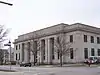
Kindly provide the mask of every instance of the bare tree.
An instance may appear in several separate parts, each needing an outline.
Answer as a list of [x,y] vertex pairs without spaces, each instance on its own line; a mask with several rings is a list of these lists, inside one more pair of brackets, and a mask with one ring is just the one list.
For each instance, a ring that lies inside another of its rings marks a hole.
[[6,40],[7,35],[9,31],[7,30],[9,29],[5,29],[3,25],[0,25],[0,43]]
[[63,62],[62,61],[62,57],[65,55],[69,55],[71,51],[70,50],[71,45],[72,47],[72,43],[66,41],[66,38],[64,33],[62,33],[58,35],[56,40],[55,41],[55,45],[54,43],[55,47],[55,53],[56,51],[59,55],[60,61],[60,66],[62,66]]
[[[31,50],[32,54],[33,56],[34,54],[34,66],[37,61],[37,54],[39,50],[40,52],[40,44],[39,39],[36,41],[33,40],[33,41],[35,44],[33,44],[33,46]],[[37,43],[35,43],[35,42],[36,42]]]
[[[35,34],[35,38],[32,38],[34,44],[32,45],[31,46],[31,50],[29,50],[33,53],[31,54],[34,55],[34,66],[37,61],[37,52],[38,54],[42,49],[43,51],[43,47],[44,46],[40,45],[39,35],[37,34]],[[40,56],[39,58],[39,65],[40,63]],[[45,34],[41,35],[44,36],[45,36]],[[39,55],[40,55],[41,54],[39,54]]]
[[2,65],[3,63],[4,54],[3,56],[3,50],[0,49],[0,62],[1,60],[0,64]]
[[[6,29],[5,30],[4,25],[0,25],[0,44],[5,41],[8,33],[9,33],[8,29]],[[3,56],[3,51],[1,49],[0,53],[0,57],[1,63],[3,62],[3,58],[6,56]]]
[[37,59],[37,54],[40,50],[40,43],[37,33],[36,36],[37,38],[32,37],[33,43],[32,45],[31,43],[31,47],[30,52],[31,50],[33,57],[34,55],[34,65],[36,65]]

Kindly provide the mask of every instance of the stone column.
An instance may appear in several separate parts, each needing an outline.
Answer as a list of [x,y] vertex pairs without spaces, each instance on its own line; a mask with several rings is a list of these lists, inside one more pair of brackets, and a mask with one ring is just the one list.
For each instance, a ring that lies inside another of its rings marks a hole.
[[[37,63],[40,64],[40,51],[37,51]],[[38,40],[37,43],[37,50],[40,50],[40,40]]]
[[55,40],[57,40],[56,36],[55,38],[54,36],[54,53],[55,59],[55,63],[58,63],[59,58],[58,60],[58,55],[57,51],[55,47]]
[[51,64],[52,61],[51,56],[51,43],[50,45],[51,42],[49,37],[48,40],[48,64]]
[[28,49],[27,51],[28,47],[26,42],[25,44],[24,55],[24,62],[28,63]]
[[[32,51],[31,51],[30,52],[30,62],[34,62],[34,55]],[[31,43],[31,48],[30,46],[31,50],[34,50],[33,49],[33,41],[34,43],[33,39],[30,43]]]
[[23,56],[22,49],[22,42],[20,45],[20,51],[21,49],[20,54],[20,62],[22,62],[22,57],[23,59],[22,54]]
[[45,42],[45,62],[48,63],[48,39],[46,37]]
[[42,47],[41,49],[42,45],[42,41],[40,39],[40,63],[42,63],[43,62],[42,57]]

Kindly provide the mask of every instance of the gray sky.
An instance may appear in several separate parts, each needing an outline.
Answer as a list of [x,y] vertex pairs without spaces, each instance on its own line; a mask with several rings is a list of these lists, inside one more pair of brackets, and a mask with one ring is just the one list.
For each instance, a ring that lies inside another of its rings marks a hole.
[[60,23],[65,23],[70,24],[78,22],[91,25],[92,26],[100,27],[100,0],[1,0],[4,1],[9,2],[15,4],[12,7],[7,5],[1,4],[0,2],[0,23],[1,25],[5,25],[6,28],[10,28],[11,29],[9,34],[8,39],[11,39],[11,41],[15,41],[13,40],[17,38],[18,34],[19,35],[26,33],[43,28],[54,25]]

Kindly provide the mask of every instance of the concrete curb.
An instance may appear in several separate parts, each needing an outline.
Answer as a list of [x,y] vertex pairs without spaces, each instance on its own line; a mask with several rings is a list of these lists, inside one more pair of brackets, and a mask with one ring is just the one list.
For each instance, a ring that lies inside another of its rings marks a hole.
[[24,75],[24,73],[22,72],[1,72],[0,70],[0,75]]

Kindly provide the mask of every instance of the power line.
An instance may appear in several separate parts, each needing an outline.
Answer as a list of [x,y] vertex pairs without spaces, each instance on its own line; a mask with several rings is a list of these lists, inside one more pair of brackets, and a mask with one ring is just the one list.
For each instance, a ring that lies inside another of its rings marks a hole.
[[1,3],[11,6],[13,5],[13,4],[1,1],[0,2]]

